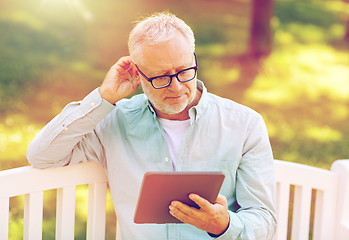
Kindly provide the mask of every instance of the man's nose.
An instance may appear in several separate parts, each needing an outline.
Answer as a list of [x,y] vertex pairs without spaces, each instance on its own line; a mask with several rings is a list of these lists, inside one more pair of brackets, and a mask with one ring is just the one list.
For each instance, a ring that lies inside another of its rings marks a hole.
[[182,87],[182,83],[178,81],[177,77],[175,76],[173,76],[172,79],[171,84],[169,86],[170,89],[174,91],[179,91]]

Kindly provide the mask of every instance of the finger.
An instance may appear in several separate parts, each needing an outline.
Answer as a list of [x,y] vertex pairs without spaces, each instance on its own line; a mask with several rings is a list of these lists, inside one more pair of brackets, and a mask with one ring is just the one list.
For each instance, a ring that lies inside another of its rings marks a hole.
[[191,194],[190,193],[189,198],[197,204],[201,209],[206,210],[211,208],[212,206],[212,204],[207,200],[196,194]]
[[227,200],[225,196],[220,194],[219,194],[216,200],[216,203],[224,206],[227,207]]
[[169,207],[169,213],[174,217],[181,221],[181,222],[186,223],[192,224],[194,221],[193,214],[188,214],[188,209],[182,206],[181,209],[179,206],[181,205],[177,205],[175,206],[171,204]]
[[138,86],[140,84],[139,75],[138,71],[135,65],[129,57],[125,57],[125,58],[122,63],[121,67],[123,68],[124,72],[121,74],[123,75],[129,79],[132,83],[136,78]]
[[128,56],[123,56],[125,57],[122,57],[111,67],[114,68],[119,74],[124,75],[131,75],[132,71],[132,62],[130,57]]
[[125,56],[123,57],[122,57],[118,60],[116,64],[117,64],[126,70],[128,68],[129,68],[132,62],[131,57],[129,56]]
[[131,84],[133,88],[133,89],[137,89],[140,84],[139,76],[135,76],[134,74],[130,80]]
[[134,86],[133,84],[133,87],[137,87],[140,83],[139,74],[134,64],[129,56],[124,56],[126,57],[121,57],[116,64],[114,64],[112,68],[114,69],[116,75],[120,76],[121,77],[126,80],[128,80],[131,82],[136,79],[137,80]]
[[173,201],[172,203],[171,201],[171,206],[186,214],[190,215],[194,215],[195,214],[198,212],[198,209],[193,207],[191,207],[181,202],[177,201]]
[[139,73],[134,63],[132,62],[131,62],[129,70],[131,71],[129,72],[132,77],[134,77],[134,79],[136,79],[140,84],[139,79]]
[[108,75],[112,76],[113,79],[116,76],[121,76],[125,78],[125,77],[129,75],[126,70],[130,66],[124,63],[121,63],[119,59],[119,61],[113,65],[108,73]]

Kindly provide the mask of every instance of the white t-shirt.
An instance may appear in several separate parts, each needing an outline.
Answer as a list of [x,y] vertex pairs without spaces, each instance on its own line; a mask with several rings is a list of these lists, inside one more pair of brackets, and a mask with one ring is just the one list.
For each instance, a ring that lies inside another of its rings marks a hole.
[[171,156],[173,166],[175,168],[178,155],[178,152],[183,138],[190,124],[190,119],[182,121],[172,120],[165,119],[159,118],[159,120],[164,130],[165,134],[166,140],[168,144]]

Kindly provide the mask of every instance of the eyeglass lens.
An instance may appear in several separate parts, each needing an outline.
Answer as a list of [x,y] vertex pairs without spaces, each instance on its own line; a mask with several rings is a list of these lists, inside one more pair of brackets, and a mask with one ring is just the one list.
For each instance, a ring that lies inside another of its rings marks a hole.
[[[196,72],[196,70],[194,69],[188,69],[177,73],[177,79],[181,82],[186,82],[191,80],[195,78]],[[171,77],[169,76],[160,76],[162,77],[157,77],[152,80],[152,83],[155,88],[160,88],[169,85],[169,84],[171,81]]]

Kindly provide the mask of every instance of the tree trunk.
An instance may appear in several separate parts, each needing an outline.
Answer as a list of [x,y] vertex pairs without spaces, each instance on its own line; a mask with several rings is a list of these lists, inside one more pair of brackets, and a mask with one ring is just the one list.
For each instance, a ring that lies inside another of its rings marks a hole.
[[249,51],[252,56],[258,57],[270,54],[272,47],[272,35],[271,21],[273,13],[273,0],[252,0],[252,18],[250,32],[250,36]]
[[349,20],[347,20],[346,23],[346,32],[344,38],[345,41],[349,42]]
[[[346,18],[345,23],[346,21],[346,32],[344,38],[345,41],[349,42],[349,18],[348,14],[345,14]],[[349,4],[349,0],[344,0],[344,1],[348,6]]]

